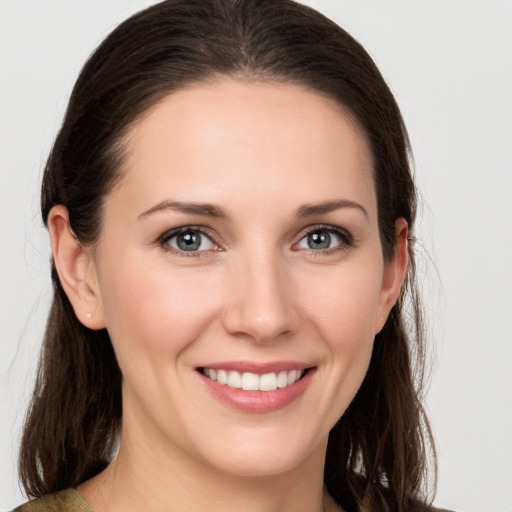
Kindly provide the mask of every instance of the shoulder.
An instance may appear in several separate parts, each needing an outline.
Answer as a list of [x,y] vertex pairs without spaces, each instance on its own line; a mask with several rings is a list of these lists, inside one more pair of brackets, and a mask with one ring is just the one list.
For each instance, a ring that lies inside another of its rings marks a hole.
[[[434,506],[418,502],[416,502],[409,508],[407,508],[407,512],[457,512],[451,510],[442,508],[438,508]],[[363,507],[359,508],[357,512],[372,512],[374,509],[366,503]],[[391,509],[388,508],[388,506],[385,506],[385,512],[391,512]]]
[[90,506],[80,493],[74,489],[68,489],[55,493],[49,494],[24,504],[12,511],[13,512],[94,512]]
[[[456,512],[451,510],[438,508],[434,506],[432,506],[425,509],[421,509],[425,512]],[[420,512],[419,509],[418,512]]]
[[410,512],[456,512],[448,509],[440,508],[439,508],[433,505],[427,505],[423,503],[417,503],[411,510]]

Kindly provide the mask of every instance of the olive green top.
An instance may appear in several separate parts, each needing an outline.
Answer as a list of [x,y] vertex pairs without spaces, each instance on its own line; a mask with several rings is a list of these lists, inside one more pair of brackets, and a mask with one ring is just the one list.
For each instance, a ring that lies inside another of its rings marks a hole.
[[[92,508],[79,492],[74,489],[68,489],[56,493],[50,494],[24,504],[12,511],[13,512],[95,512]],[[432,509],[432,512],[451,512],[447,510]]]
[[92,508],[77,490],[73,489],[68,489],[55,493],[49,494],[20,506],[11,512],[95,512]]

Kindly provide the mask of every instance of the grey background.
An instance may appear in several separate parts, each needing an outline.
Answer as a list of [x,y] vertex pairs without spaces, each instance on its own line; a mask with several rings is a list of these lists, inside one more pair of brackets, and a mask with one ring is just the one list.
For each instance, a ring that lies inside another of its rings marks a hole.
[[[512,512],[512,339],[510,321],[512,306],[512,140],[512,1],[508,0],[329,0],[311,0],[306,2],[331,17],[358,39],[373,56],[397,98],[410,132],[416,161],[417,180],[424,197],[417,235],[420,241],[422,279],[433,347],[432,382],[427,402],[438,445],[440,479],[436,503],[464,512]],[[24,500],[16,481],[15,459],[21,424],[31,387],[49,299],[49,243],[38,213],[39,183],[45,159],[60,123],[70,90],[83,62],[104,36],[131,13],[154,2],[147,0],[0,0],[0,465],[0,510],[8,510]]]

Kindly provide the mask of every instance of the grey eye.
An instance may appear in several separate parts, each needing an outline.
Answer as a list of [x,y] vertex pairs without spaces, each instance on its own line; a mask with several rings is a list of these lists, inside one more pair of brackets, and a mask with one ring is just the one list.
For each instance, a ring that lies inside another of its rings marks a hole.
[[188,252],[197,251],[204,251],[214,249],[214,243],[204,234],[199,231],[187,230],[170,237],[166,243],[177,250]]
[[334,248],[348,243],[344,238],[341,233],[337,233],[334,229],[320,229],[320,228],[310,232],[301,239],[297,245],[297,249],[308,249],[318,251]]
[[311,233],[307,235],[307,241],[308,247],[312,249],[318,250],[329,249],[331,242],[331,235],[326,231],[317,232]]

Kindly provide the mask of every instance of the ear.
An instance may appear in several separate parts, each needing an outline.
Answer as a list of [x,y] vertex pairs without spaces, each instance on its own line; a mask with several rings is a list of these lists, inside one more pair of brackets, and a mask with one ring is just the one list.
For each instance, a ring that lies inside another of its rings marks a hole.
[[386,263],[385,262],[378,316],[376,320],[375,332],[378,333],[383,327],[391,310],[398,299],[406,274],[409,262],[408,243],[408,236],[409,232],[407,222],[404,218],[400,218],[395,221],[395,250],[393,259]]
[[105,327],[97,276],[96,269],[92,255],[92,251],[81,244],[72,231],[69,224],[69,216],[67,208],[61,205],[52,207],[48,217],[48,225],[54,262],[58,273],[60,282],[66,294],[72,305],[78,320],[85,326],[91,329],[100,329]]

